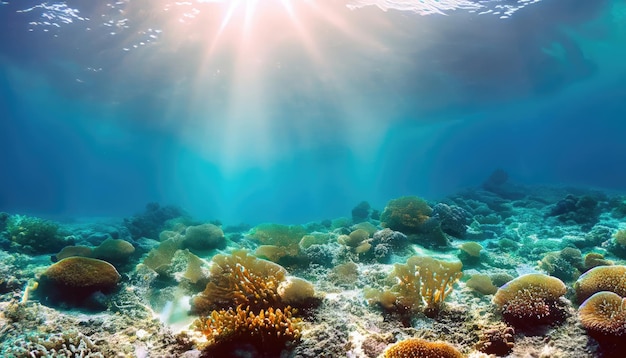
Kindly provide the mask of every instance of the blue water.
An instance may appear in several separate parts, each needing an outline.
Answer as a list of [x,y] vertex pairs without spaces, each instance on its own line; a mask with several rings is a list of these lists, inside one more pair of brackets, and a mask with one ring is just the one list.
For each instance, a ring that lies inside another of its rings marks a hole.
[[[435,199],[481,183],[496,167],[505,169],[513,181],[524,184],[554,184],[625,190],[626,181],[626,1],[455,2],[462,8],[441,10],[442,14],[424,15],[423,2],[397,1],[383,10],[374,1],[259,2],[254,9],[211,2],[128,1],[106,4],[90,1],[42,2],[22,0],[2,2],[0,11],[0,211],[56,217],[125,216],[141,211],[147,202],[179,205],[196,217],[232,223],[265,221],[295,223],[350,215],[350,209],[364,199],[380,209],[391,198],[409,194]],[[502,9],[519,9],[509,15]]]

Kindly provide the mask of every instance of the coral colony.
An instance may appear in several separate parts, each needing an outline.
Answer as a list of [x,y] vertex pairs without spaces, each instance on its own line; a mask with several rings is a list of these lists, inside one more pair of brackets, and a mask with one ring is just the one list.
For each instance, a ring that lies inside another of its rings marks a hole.
[[563,188],[529,187],[492,180],[434,203],[413,195],[392,199],[382,209],[372,208],[366,201],[356,205],[349,216],[298,225],[265,223],[254,226],[198,222],[179,208],[149,204],[144,212],[122,221],[90,223],[61,223],[15,214],[2,214],[2,263],[0,267],[2,357],[371,357],[576,357],[613,356],[624,349],[626,284],[625,198],[594,191],[569,193]]

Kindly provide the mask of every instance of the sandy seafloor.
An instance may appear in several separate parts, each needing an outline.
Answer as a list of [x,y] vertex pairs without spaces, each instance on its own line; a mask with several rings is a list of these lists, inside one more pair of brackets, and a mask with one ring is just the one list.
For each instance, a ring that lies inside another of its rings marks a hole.
[[[265,356],[304,357],[377,357],[391,343],[412,337],[448,342],[466,356],[477,357],[489,355],[480,351],[478,343],[490,331],[504,332],[509,325],[503,320],[500,309],[492,302],[493,294],[479,292],[469,287],[467,280],[475,274],[488,275],[496,284],[532,271],[558,276],[569,289],[560,300],[563,317],[555,322],[527,327],[513,327],[512,349],[501,356],[513,357],[626,357],[619,345],[598,342],[587,334],[577,315],[578,306],[572,288],[579,275],[593,264],[584,258],[590,253],[603,254],[606,264],[624,264],[626,250],[615,237],[618,230],[626,228],[626,196],[580,188],[515,185],[496,181],[479,187],[468,189],[437,201],[427,201],[432,208],[441,203],[465,210],[467,222],[460,221],[465,233],[444,234],[448,244],[431,245],[428,238],[414,238],[388,251],[374,247],[362,254],[339,237],[354,231],[354,221],[366,221],[382,230],[378,214],[386,208],[365,208],[365,217],[357,210],[343,218],[303,224],[305,231],[326,238],[314,248],[277,259],[290,275],[308,280],[315,286],[316,304],[301,310],[301,339],[281,352]],[[161,231],[184,233],[183,221],[189,226],[203,224],[190,218],[165,221],[163,212],[172,208],[153,205],[132,218],[121,219],[79,220],[59,223],[59,233],[77,245],[95,247],[108,238],[125,239],[136,248],[123,265],[117,265],[121,278],[115,291],[105,296],[97,295],[98,308],[77,308],[75,302],[50,302],[37,294],[34,282],[52,263],[51,257],[57,252],[30,254],[29,249],[14,243],[6,227],[7,220],[18,213],[5,213],[0,268],[0,357],[192,357],[213,355],[196,348],[194,334],[180,334],[195,317],[187,317],[189,297],[198,294],[208,279],[211,256],[243,247],[253,254],[261,243],[253,237],[254,227],[244,225],[231,226],[213,222],[225,232],[221,248],[196,254],[203,259],[203,277],[191,280],[184,273],[188,256],[180,254],[158,274],[142,262],[165,236]],[[403,313],[393,309],[387,310],[363,295],[367,287],[381,288],[396,262],[403,263],[411,255],[432,256],[447,261],[463,261],[463,276],[456,284],[439,312],[430,318],[418,310]],[[242,351],[231,351],[230,356],[253,357],[263,353],[246,348],[245,337],[237,342]],[[459,248],[470,240],[483,246],[477,258]]]

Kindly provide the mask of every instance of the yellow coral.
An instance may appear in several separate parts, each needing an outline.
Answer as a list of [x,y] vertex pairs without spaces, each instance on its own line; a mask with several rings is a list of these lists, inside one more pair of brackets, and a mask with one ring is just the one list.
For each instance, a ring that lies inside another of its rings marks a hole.
[[386,358],[462,358],[463,356],[458,350],[449,344],[444,342],[431,342],[420,339],[414,338],[401,341],[392,345],[385,350],[383,357]]
[[602,291],[592,295],[579,307],[579,317],[582,324],[592,335],[598,335],[610,337],[620,337],[626,335],[626,299],[613,292],[607,291]]
[[276,348],[299,339],[302,320],[293,316],[295,310],[288,306],[282,310],[270,308],[257,311],[256,313],[248,307],[244,308],[237,306],[235,310],[231,309],[227,310],[212,311],[209,316],[197,319],[194,323],[194,328],[203,334],[207,339],[207,345],[243,341],[257,346],[264,349]]
[[384,305],[389,306],[390,298],[395,297],[395,305],[402,309],[417,310],[423,307],[426,314],[436,314],[441,308],[446,297],[452,292],[454,283],[458,281],[462,275],[462,262],[447,262],[428,257],[413,256],[408,259],[406,264],[396,264],[390,278],[396,280],[397,283],[391,287],[390,291],[381,291],[379,297],[385,301]]
[[503,316],[509,323],[520,325],[540,323],[548,323],[559,318],[556,304],[560,298],[565,294],[567,290],[565,284],[557,278],[542,274],[526,274],[511,281],[499,289],[494,296],[493,302],[501,308]]
[[285,280],[287,272],[283,267],[275,263],[248,255],[245,250],[234,251],[231,255],[224,255],[220,254],[213,257],[210,273],[210,281],[206,286],[205,290],[193,299],[193,305],[194,311],[201,314],[225,307],[232,307],[240,305],[249,306],[254,310],[272,306],[280,305],[280,297],[277,290],[281,282]]
[[596,292],[605,291],[609,291],[614,292],[623,297],[626,296],[626,266],[622,265],[616,265],[614,266],[601,266],[595,267],[585,273],[579,277],[574,286],[577,298],[579,303],[584,301]]
[[265,223],[257,226],[251,230],[250,237],[262,245],[259,249],[259,256],[263,256],[272,261],[276,261],[284,257],[294,257],[298,256],[300,249],[299,243],[306,234],[305,228],[299,225],[294,225],[290,226],[277,224]]

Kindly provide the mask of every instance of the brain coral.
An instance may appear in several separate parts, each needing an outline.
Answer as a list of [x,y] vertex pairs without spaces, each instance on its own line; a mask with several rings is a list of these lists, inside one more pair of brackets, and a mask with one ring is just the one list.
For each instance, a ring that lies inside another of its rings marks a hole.
[[494,297],[493,302],[500,307],[504,320],[516,326],[523,326],[537,324],[549,324],[562,318],[562,314],[557,306],[560,297],[566,293],[566,287],[562,281],[557,278],[538,273],[536,274],[526,274],[515,279],[498,289]]
[[602,291],[609,291],[614,292],[622,297],[626,296],[626,266],[622,265],[616,265],[614,266],[601,266],[595,267],[585,273],[579,277],[574,286],[577,298],[579,303],[584,301],[595,293]]
[[580,306],[578,314],[582,324],[592,336],[609,338],[622,337],[626,334],[626,299],[613,292],[607,291],[602,291],[592,295]]
[[444,342],[430,342],[420,339],[413,338],[401,341],[392,345],[385,350],[383,357],[386,358],[462,358],[463,356],[458,350],[449,344]]
[[68,257],[50,266],[42,275],[40,279],[40,288],[35,292],[40,292],[40,295],[48,298],[53,301],[63,301],[79,303],[90,295],[99,291],[105,293],[111,292],[115,289],[120,278],[119,274],[113,265],[101,260],[84,257]]

